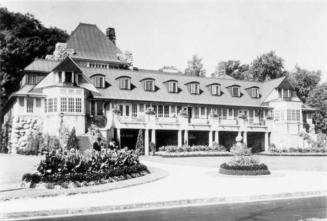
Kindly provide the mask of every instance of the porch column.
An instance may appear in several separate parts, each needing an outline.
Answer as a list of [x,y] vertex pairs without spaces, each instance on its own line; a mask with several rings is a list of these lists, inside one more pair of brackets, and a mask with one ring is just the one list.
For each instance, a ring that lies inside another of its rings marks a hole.
[[156,144],[156,138],[155,134],[156,130],[154,129],[152,129],[151,134],[151,142],[155,144]]
[[246,144],[247,144],[247,131],[244,131],[243,134],[243,143]]
[[209,139],[208,143],[209,147],[212,147],[213,145],[213,131],[210,130],[209,133],[209,137],[208,135]]
[[121,148],[121,129],[119,128],[117,128],[117,135],[118,147]]
[[62,78],[62,82],[65,82],[65,72],[63,70],[61,73]]
[[188,145],[188,130],[185,130],[184,133],[184,145]]
[[268,151],[269,145],[269,133],[267,132],[265,132],[265,141],[264,150],[267,151]]
[[182,131],[180,130],[178,130],[178,147],[181,147],[182,145]]
[[145,129],[145,135],[144,133],[145,139],[144,137],[145,143],[144,141],[145,151],[145,155],[148,156],[149,154],[149,130],[147,129]]
[[215,141],[218,145],[219,143],[219,132],[217,131],[215,131]]

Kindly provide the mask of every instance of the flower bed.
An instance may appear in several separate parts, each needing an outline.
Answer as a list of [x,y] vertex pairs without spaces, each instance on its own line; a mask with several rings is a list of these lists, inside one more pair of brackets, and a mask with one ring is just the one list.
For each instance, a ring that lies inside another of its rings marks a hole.
[[78,151],[72,149],[69,151],[53,151],[50,153],[46,154],[45,159],[41,161],[37,168],[37,172],[32,174],[25,174],[22,179],[24,187],[35,187],[42,186],[50,189],[55,188],[65,188],[86,186],[123,180],[145,175],[149,173],[147,167],[139,162],[138,156],[134,151],[116,150],[103,150],[99,152],[92,150],[87,151],[83,154]]
[[287,149],[287,148],[278,149],[273,147],[274,148],[269,148],[268,152],[273,153],[327,153],[327,148],[294,148],[292,147]]
[[230,152],[226,151],[202,151],[184,152],[170,152],[160,151],[155,153],[156,156],[167,157],[197,157],[222,156],[232,156],[232,154]]
[[208,151],[217,152],[226,152],[226,148],[223,146],[214,143],[212,147],[211,147],[204,145],[195,145],[191,146],[185,145],[180,147],[172,145],[168,146],[164,146],[159,148],[159,151],[162,152],[174,153],[179,152],[201,152],[199,151],[206,152],[210,152]]
[[259,159],[252,155],[251,150],[251,149],[246,147],[246,145],[239,143],[238,143],[231,148],[231,152],[232,152],[234,156],[228,163],[224,163],[220,165],[219,171],[221,174],[232,175],[268,175],[271,173],[268,169],[267,165],[264,164],[259,162]]

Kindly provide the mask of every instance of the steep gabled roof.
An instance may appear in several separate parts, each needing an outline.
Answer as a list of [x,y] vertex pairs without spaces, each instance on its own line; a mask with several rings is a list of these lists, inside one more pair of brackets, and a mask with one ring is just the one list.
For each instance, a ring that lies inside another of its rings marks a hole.
[[73,58],[103,61],[122,63],[126,63],[117,59],[117,54],[121,54],[121,51],[113,42],[108,39],[104,33],[100,31],[96,25],[90,24],[80,23],[70,36],[67,42],[67,48],[74,49],[74,53]]
[[40,59],[36,59],[26,67],[25,68],[24,70],[27,71],[40,72],[45,73],[49,73],[53,68],[59,64],[59,61],[50,60]]
[[262,102],[265,101],[266,98],[270,95],[272,91],[280,85],[286,78],[287,81],[286,77],[280,77],[282,78],[278,78],[271,80],[270,80],[263,82],[262,93],[261,91],[262,97]]

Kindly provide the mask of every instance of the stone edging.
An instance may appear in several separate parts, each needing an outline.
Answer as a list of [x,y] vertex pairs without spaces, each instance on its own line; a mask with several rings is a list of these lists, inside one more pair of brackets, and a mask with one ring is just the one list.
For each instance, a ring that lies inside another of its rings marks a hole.
[[233,155],[229,152],[225,152],[211,151],[195,151],[191,152],[156,152],[155,154],[156,156],[160,156],[165,158],[182,157],[201,157],[218,156],[231,156]]
[[260,152],[262,153],[257,153],[257,155],[270,156],[299,156],[303,157],[308,156],[316,156],[318,157],[323,156],[327,156],[327,153],[276,153],[264,152]]
[[165,177],[169,174],[162,169],[149,167],[151,173],[140,177],[125,180],[104,184],[95,185],[91,186],[75,188],[65,189],[50,189],[30,188],[14,190],[2,191],[0,195],[0,201],[3,201],[16,199],[27,198],[48,197],[62,195],[71,195],[89,193],[94,193],[107,191],[124,188],[144,184],[156,181]]
[[76,215],[105,213],[114,212],[123,212],[141,210],[161,209],[170,208],[195,206],[204,205],[211,205],[220,204],[235,203],[256,202],[260,201],[277,200],[297,198],[313,197],[322,196],[327,196],[327,191],[309,191],[307,192],[279,193],[273,194],[242,196],[218,197],[206,198],[186,199],[170,201],[162,201],[145,203],[129,204],[122,205],[104,206],[81,208],[52,210],[34,211],[18,212],[8,213],[4,213],[0,214],[0,218],[12,220],[25,219],[27,218],[32,219],[39,219],[49,217]]

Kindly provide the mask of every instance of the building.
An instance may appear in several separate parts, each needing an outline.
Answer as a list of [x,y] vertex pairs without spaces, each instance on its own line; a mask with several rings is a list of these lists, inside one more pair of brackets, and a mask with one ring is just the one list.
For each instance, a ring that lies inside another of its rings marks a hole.
[[238,134],[243,135],[243,141],[258,151],[265,151],[272,143],[278,148],[303,146],[303,141],[298,134],[304,130],[304,124],[309,125],[312,132],[311,108],[305,106],[296,95],[294,86],[284,77],[264,82],[241,81],[228,77],[215,78],[188,76],[177,72],[156,71],[133,68],[131,54],[124,55],[116,45],[116,37],[114,28],[108,28],[105,35],[94,25],[80,23],[66,43],[57,43],[55,52],[44,59],[37,59],[25,68],[26,73],[21,83],[21,89],[11,96],[11,105],[6,118],[12,120],[11,151],[26,147],[27,135],[30,131],[39,131],[57,136],[61,121],[67,127],[76,129],[78,135],[84,135],[92,122],[100,126],[102,133],[109,139],[116,139],[121,147],[127,146],[134,149],[139,129],[145,130],[145,153],[149,154],[149,143],[153,142],[158,147],[165,145],[211,145],[215,142],[230,148]]

